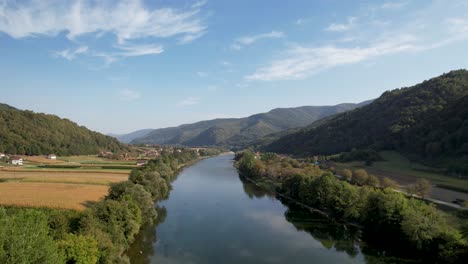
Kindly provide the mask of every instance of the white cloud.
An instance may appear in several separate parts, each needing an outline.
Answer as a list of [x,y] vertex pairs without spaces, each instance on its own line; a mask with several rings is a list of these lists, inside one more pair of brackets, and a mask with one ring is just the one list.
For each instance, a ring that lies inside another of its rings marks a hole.
[[258,41],[263,39],[267,39],[284,38],[285,34],[282,32],[277,31],[273,31],[271,32],[248,36],[244,36],[236,39],[232,45],[231,44],[231,49],[238,50],[245,46],[251,45]]
[[114,54],[115,56],[130,57],[148,55],[159,54],[163,52],[164,50],[162,46],[157,44],[153,45],[132,45],[126,44],[124,45],[119,45],[118,47],[121,51]]
[[131,101],[139,99],[141,96],[142,95],[138,92],[134,90],[130,89],[124,89],[119,92],[121,100],[127,101]]
[[44,1],[27,1],[21,2],[4,0],[0,7],[0,30],[15,38],[20,38],[41,35],[55,36],[62,32],[67,32],[67,37],[71,39],[87,34],[107,32],[115,34],[119,42],[146,37],[169,37],[177,35],[188,36],[195,35],[204,31],[205,27],[197,16],[200,10],[200,5],[195,5],[192,9],[182,11],[171,8],[147,9],[141,1],[62,1],[58,0]]
[[189,106],[199,104],[201,101],[201,99],[197,97],[189,97],[177,102],[176,106]]
[[[113,35],[117,42],[110,47],[115,46],[121,51],[112,52],[108,50],[104,52],[94,52],[96,56],[109,57],[108,61],[114,61],[115,57],[138,56],[154,54],[158,54],[163,51],[162,46],[152,43],[156,38],[177,38],[179,42],[183,44],[188,43],[202,36],[206,32],[206,27],[199,15],[206,1],[200,1],[187,9],[176,9],[168,7],[150,8],[141,1],[137,0],[101,1],[86,0],[78,1],[63,1],[59,0],[39,1],[32,0],[28,1],[20,1],[0,0],[0,32],[3,32],[16,39],[41,36],[55,37],[64,32],[69,40],[75,41],[80,37],[80,44],[88,36],[101,37],[105,34]],[[70,60],[80,53],[73,54],[73,50],[65,50],[56,54]],[[144,45],[131,45],[127,42],[134,42],[144,40]]]
[[257,69],[255,73],[246,76],[246,80],[260,80],[269,81],[302,79],[310,75],[322,70],[337,66],[356,63],[372,58],[384,55],[406,51],[415,50],[422,48],[416,46],[410,41],[404,38],[396,41],[388,40],[384,40],[365,47],[341,48],[333,45],[316,47],[310,47],[296,46],[287,51],[287,58],[274,61],[268,66]]
[[[393,54],[420,52],[438,48],[458,42],[468,42],[468,20],[466,16],[468,12],[468,4],[465,0],[453,1],[449,3],[442,1],[435,1],[420,9],[416,12],[409,12],[405,15],[399,17],[400,21],[376,25],[374,16],[367,14],[359,17],[359,24],[366,25],[361,27],[350,27],[345,36],[321,44],[311,43],[290,45],[287,49],[276,53],[278,57],[272,60],[244,77],[245,80],[257,80],[268,81],[304,79],[318,72],[339,66],[355,64]],[[348,19],[349,24],[353,24],[354,20]],[[353,41],[343,41],[348,39]],[[345,26],[340,28],[344,30]]]
[[348,22],[343,24],[335,23],[331,24],[325,29],[326,31],[337,32],[347,31],[353,28],[354,25],[356,20],[356,17],[349,17],[347,21]]
[[77,55],[86,53],[88,51],[88,47],[86,46],[81,46],[75,49],[67,49],[60,51],[53,52],[55,56],[64,58],[68,60],[74,60]]

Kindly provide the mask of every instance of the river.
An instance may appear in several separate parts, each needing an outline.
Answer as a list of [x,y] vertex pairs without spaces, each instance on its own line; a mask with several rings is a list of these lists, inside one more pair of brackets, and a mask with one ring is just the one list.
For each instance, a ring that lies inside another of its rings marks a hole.
[[[380,253],[359,240],[360,232],[354,228],[339,224],[320,215],[294,206],[285,204],[251,183],[241,180],[233,165],[233,155],[224,155],[203,160],[194,165],[184,169],[173,183],[169,198],[159,204],[160,223],[143,228],[130,249],[127,253],[132,263],[197,263],[201,264],[222,263],[228,264],[249,263],[255,264],[272,263],[380,263],[384,260]],[[387,257],[385,262],[391,263],[397,259]]]

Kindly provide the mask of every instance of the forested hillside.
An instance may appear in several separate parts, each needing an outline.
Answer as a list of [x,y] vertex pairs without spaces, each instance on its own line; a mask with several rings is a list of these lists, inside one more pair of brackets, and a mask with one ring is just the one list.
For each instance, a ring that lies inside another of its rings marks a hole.
[[60,155],[91,154],[97,154],[100,150],[117,151],[123,148],[123,145],[113,138],[90,130],[83,126],[80,126],[67,119],[62,119],[57,116],[20,110],[4,104],[0,104],[0,152],[11,154],[43,155],[53,153]]
[[275,109],[267,113],[253,115],[245,118],[231,119],[217,119],[188,124],[170,128],[157,129],[143,137],[133,140],[132,144],[176,144],[190,146],[226,146],[235,148],[245,146],[266,135],[294,128],[303,127],[319,119],[339,113],[350,110],[368,103],[368,101],[358,104],[341,104],[333,106],[307,106],[295,108],[281,108]]
[[412,87],[397,89],[383,93],[378,99],[366,106],[339,115],[291,134],[287,135],[264,147],[265,150],[293,154],[332,154],[351,150],[354,148],[395,149],[427,159],[431,159],[443,157],[450,158],[466,158],[468,127],[466,119],[468,87],[468,70],[457,70],[421,83]]

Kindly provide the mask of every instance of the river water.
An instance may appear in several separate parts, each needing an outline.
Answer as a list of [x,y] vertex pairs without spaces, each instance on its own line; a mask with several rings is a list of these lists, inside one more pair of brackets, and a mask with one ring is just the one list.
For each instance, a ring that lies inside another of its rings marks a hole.
[[226,155],[203,160],[194,165],[183,170],[173,184],[173,188],[168,199],[159,204],[160,223],[143,228],[135,242],[127,253],[132,263],[197,263],[201,264],[222,263],[229,264],[250,263],[254,264],[269,263],[385,263],[401,262],[401,259],[383,258],[382,254],[361,242],[359,231],[328,219],[318,214],[290,205],[285,204],[251,183],[241,180],[233,165],[233,155]]

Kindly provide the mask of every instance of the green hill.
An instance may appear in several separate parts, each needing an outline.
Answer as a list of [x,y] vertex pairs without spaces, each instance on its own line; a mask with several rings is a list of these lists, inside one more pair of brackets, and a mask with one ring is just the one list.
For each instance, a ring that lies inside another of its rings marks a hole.
[[266,113],[257,114],[244,118],[217,119],[188,124],[170,128],[156,129],[144,136],[133,140],[131,144],[167,144],[193,146],[224,146],[234,148],[239,148],[247,145],[267,135],[293,128],[303,127],[315,121],[328,116],[350,110],[368,103],[368,101],[358,104],[341,104],[333,106],[308,106],[293,108],[279,108]]
[[0,104],[0,152],[11,154],[43,155],[53,153],[61,155],[96,154],[101,150],[117,151],[123,148],[123,145],[113,138],[90,130],[83,126],[80,126],[67,119],[63,119],[56,116],[28,111],[19,110],[6,104]]
[[383,93],[380,97],[368,105],[318,122],[308,127],[282,137],[264,147],[264,150],[300,155],[333,154],[363,148],[372,148],[377,150],[388,149],[398,150],[423,159],[427,161],[439,159],[443,157],[447,159],[462,159],[466,158],[468,130],[468,123],[466,119],[468,87],[468,70],[457,70],[423,82],[412,87],[397,89]]

